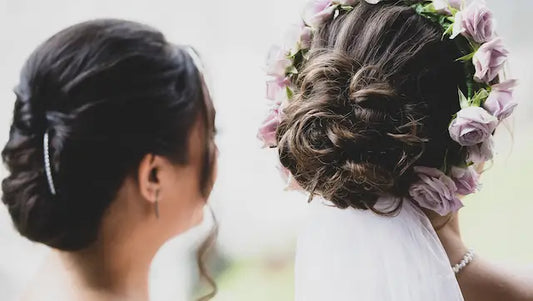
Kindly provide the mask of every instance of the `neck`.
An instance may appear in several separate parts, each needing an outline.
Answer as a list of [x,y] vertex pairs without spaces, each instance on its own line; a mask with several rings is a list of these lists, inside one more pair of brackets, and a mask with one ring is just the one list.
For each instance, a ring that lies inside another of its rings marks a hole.
[[87,248],[74,252],[54,251],[54,260],[49,262],[49,266],[54,269],[60,268],[60,272],[65,276],[62,282],[67,284],[75,290],[74,294],[82,293],[83,298],[76,297],[76,300],[112,300],[145,301],[149,300],[149,273],[152,260],[159,248],[167,239],[153,222],[155,218],[147,214],[144,207],[138,208],[143,203],[136,199],[133,193],[125,191],[122,196],[112,202],[102,219],[96,241]]
[[103,227],[105,231],[100,232],[99,239],[88,248],[74,252],[56,252],[57,258],[68,274],[69,281],[75,281],[74,286],[108,296],[112,296],[112,300],[120,299],[138,301],[147,301],[149,297],[148,279],[151,262],[157,251],[160,243],[150,239],[149,233],[131,223],[124,224],[120,221],[111,225],[104,223]]
[[59,263],[67,273],[67,278],[69,282],[73,282],[74,286],[82,289],[113,297],[113,299],[120,299],[140,301],[145,301],[149,299],[148,278],[151,261],[155,252],[150,252],[144,248],[121,243],[117,241],[111,245],[96,245],[84,250],[75,252],[64,252],[56,251],[55,256]]

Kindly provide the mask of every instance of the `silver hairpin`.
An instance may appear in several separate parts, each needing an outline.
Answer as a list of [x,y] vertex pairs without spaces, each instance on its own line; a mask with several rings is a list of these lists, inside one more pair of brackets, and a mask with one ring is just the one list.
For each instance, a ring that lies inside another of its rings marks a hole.
[[51,166],[50,162],[49,147],[49,135],[48,131],[44,134],[43,143],[44,149],[44,153],[45,171],[50,190],[52,194],[52,195],[56,195],[56,191],[53,179]]

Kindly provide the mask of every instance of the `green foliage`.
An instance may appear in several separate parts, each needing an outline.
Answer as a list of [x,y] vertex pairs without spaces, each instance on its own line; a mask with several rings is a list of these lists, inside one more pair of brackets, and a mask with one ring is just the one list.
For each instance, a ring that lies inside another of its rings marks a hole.
[[341,4],[340,9],[346,12],[349,12],[353,10],[354,8],[352,6],[346,5],[342,5]]
[[290,87],[288,85],[286,88],[287,99],[289,99],[289,100],[293,98],[294,94],[294,93]]
[[432,21],[433,22],[441,25],[445,32],[445,33],[449,31],[448,35],[451,34],[451,30],[453,27],[454,18],[450,18],[450,16],[437,12],[434,6],[432,1],[422,1],[424,2],[417,3],[411,6],[416,10],[416,12],[420,15]]
[[484,102],[485,102],[489,95],[489,91],[487,90],[488,89],[482,88],[475,93],[471,100],[472,107],[473,106],[478,106],[478,107],[482,106]]
[[[479,47],[481,46],[462,35],[458,35],[453,39],[461,55],[457,60],[458,62],[462,62],[464,66],[465,76],[465,83],[464,87],[460,87],[461,91],[465,87],[466,98],[472,104],[473,99],[477,103],[483,103],[484,99],[479,98],[491,87],[481,83],[474,82],[475,67],[472,61]],[[443,29],[443,38],[450,38],[452,37],[456,14],[457,14],[459,10],[449,7],[449,14],[442,13],[436,10],[433,4],[433,1],[423,1],[412,4],[411,7],[416,10],[417,13],[435,23],[440,25]],[[464,97],[463,90],[460,94]],[[464,107],[464,101],[460,104]]]

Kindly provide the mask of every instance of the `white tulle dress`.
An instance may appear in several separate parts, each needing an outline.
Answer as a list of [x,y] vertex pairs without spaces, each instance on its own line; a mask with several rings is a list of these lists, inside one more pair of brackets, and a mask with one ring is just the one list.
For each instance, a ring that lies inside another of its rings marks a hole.
[[[327,202],[316,199],[311,205],[312,214],[308,224],[298,239],[295,270],[295,301],[323,301],[327,300],[360,301],[450,301],[463,300],[460,289],[445,252],[435,232],[426,216],[409,201],[405,201],[399,215],[392,217],[380,216],[370,211],[350,209],[343,210],[329,206]],[[391,200],[383,199],[378,202],[385,207],[390,205]]]

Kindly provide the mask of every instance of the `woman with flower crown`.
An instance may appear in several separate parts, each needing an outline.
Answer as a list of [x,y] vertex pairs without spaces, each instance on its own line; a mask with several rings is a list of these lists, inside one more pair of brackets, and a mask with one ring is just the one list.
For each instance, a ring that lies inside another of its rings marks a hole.
[[499,125],[510,116],[517,105],[512,96],[516,81],[505,77],[502,71],[509,55],[500,38],[496,36],[492,14],[483,1],[439,0],[398,1],[376,0],[315,0],[310,3],[291,45],[275,48],[270,55],[268,70],[267,97],[273,101],[272,110],[258,134],[267,147],[277,148],[283,172],[289,182],[289,187],[305,191],[321,201],[314,203],[315,214],[299,239],[296,260],[296,301],[341,300],[447,301],[454,300],[533,300],[533,285],[484,262],[462,244],[456,214],[463,205],[461,197],[477,192],[484,163],[492,159],[494,133]]

